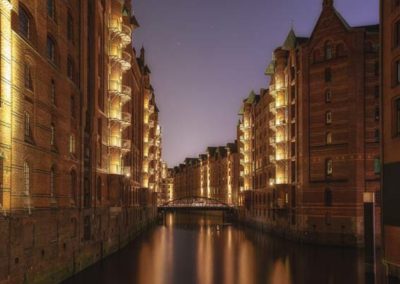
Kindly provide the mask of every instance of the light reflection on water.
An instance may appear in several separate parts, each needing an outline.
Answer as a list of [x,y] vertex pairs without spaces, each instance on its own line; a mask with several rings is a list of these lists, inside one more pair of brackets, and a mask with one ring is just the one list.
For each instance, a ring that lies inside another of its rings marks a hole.
[[181,213],[170,214],[166,216],[164,225],[157,226],[140,237],[124,250],[108,258],[100,264],[94,266],[66,282],[67,283],[124,283],[157,284],[166,283],[181,284],[198,283],[203,284],[218,283],[229,284],[233,283],[242,284],[260,283],[275,284],[303,284],[364,283],[363,259],[357,250],[306,246],[275,238],[251,230],[229,225],[223,225],[221,213],[202,213],[198,212],[190,215]]

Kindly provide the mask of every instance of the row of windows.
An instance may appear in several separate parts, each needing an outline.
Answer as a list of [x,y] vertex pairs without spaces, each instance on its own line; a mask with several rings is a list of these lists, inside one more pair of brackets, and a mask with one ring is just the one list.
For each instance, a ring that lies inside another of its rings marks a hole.
[[[331,158],[327,158],[325,161],[325,174],[327,177],[331,177],[333,174],[334,170],[333,165],[333,161]],[[379,174],[381,173],[381,164],[380,159],[379,157],[375,157],[374,160],[374,173],[378,175]]]

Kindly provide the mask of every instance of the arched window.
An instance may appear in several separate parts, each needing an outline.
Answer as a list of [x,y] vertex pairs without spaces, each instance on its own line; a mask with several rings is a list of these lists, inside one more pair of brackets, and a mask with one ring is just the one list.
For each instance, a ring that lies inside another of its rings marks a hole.
[[24,190],[26,195],[29,196],[30,194],[31,182],[30,177],[31,171],[29,163],[26,161],[25,160],[23,169],[24,179]]
[[332,43],[328,41],[328,43],[327,41],[324,48],[325,54],[325,60],[329,60],[333,58],[333,50]]
[[332,113],[331,111],[327,111],[326,113],[325,122],[327,125],[331,124],[332,122]]
[[101,177],[98,177],[97,180],[97,192],[96,197],[97,195],[97,200],[101,202],[102,198],[102,182]]
[[326,190],[325,188],[324,200],[325,206],[330,207],[332,206],[333,196],[332,198],[332,193],[331,189],[327,188]]
[[331,132],[327,132],[326,137],[326,144],[332,144],[332,133]]
[[30,39],[31,23],[30,16],[26,9],[21,6],[23,5],[19,4],[18,19],[19,17],[19,32],[24,38],[29,40]]
[[56,63],[56,46],[55,41],[49,34],[47,37],[47,55],[48,59],[54,63]]
[[71,197],[74,202],[76,202],[77,198],[77,188],[76,190],[77,184],[77,176],[75,170],[71,170],[70,175],[70,191]]
[[55,198],[55,175],[56,175],[55,171],[55,167],[53,166],[52,165],[50,172],[50,196],[51,198]]

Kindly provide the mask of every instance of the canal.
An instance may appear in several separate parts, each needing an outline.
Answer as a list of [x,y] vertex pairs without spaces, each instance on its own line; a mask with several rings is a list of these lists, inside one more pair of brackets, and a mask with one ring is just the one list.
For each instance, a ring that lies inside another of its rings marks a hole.
[[190,213],[168,213],[164,225],[158,225],[138,238],[128,247],[66,281],[65,284],[84,284],[88,283],[121,284],[129,283],[150,284],[188,284],[192,283],[209,284],[213,283],[240,284],[265,283],[272,284],[302,284],[365,283],[363,257],[360,251],[353,249],[331,248],[326,247],[302,245],[270,236],[253,230],[223,223],[221,212],[194,212]]

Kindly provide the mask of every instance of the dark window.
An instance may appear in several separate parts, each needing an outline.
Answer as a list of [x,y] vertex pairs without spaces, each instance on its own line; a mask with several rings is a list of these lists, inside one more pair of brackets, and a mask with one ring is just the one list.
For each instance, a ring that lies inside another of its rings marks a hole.
[[75,170],[71,170],[70,177],[70,191],[71,197],[74,202],[76,202],[77,198],[77,188],[76,190],[77,184],[77,178]]
[[380,66],[378,60],[376,63],[375,61],[374,68],[374,74],[375,76],[379,76],[379,73],[380,69],[379,71]]
[[50,171],[50,197],[53,198],[55,197],[55,170],[54,166],[53,166]]
[[69,11],[67,17],[67,37],[69,41],[73,41],[74,32],[73,31],[74,24],[72,23],[74,23],[72,15],[71,15]]
[[33,91],[33,83],[32,72],[32,68],[29,63],[24,63],[24,85],[26,89]]
[[328,60],[332,59],[333,57],[333,51],[332,44],[329,42],[328,41],[325,45],[325,59]]
[[400,136],[400,98],[395,100],[395,132],[395,136]]
[[52,78],[51,82],[50,91],[50,96],[51,102],[54,106],[56,103],[56,89],[55,82]]
[[75,102],[75,96],[73,95],[71,95],[70,100],[70,106],[71,116],[72,118],[76,118]]
[[55,135],[56,133],[54,124],[51,124],[50,130],[51,128],[51,134],[50,145],[53,146],[55,145]]
[[47,39],[47,55],[48,59],[55,63],[56,55],[56,48],[55,41],[51,38],[53,37],[48,36]]
[[47,0],[47,12],[49,17],[53,19],[55,19],[55,0]]
[[325,189],[324,200],[325,206],[330,207],[331,207],[333,202],[333,198],[331,189]]
[[374,160],[374,173],[378,175],[379,174],[381,173],[381,164],[380,159],[379,157],[375,157]]
[[394,25],[394,29],[393,34],[394,38],[393,39],[394,43],[393,41],[393,47],[399,47],[400,45],[400,21],[397,21]]
[[74,78],[74,65],[73,60],[69,57],[68,56],[67,63],[67,75],[69,79],[73,80]]
[[380,111],[379,106],[376,106],[375,109],[375,120],[378,121],[380,120]]
[[330,111],[326,112],[326,118],[325,116],[326,121],[325,121],[328,125],[332,123],[332,113],[333,112]]
[[375,142],[379,142],[380,140],[380,133],[379,129],[376,129],[374,135]]
[[19,15],[18,13],[19,21],[19,31],[21,35],[27,39],[30,39],[30,18],[28,13],[20,4],[19,7]]
[[330,68],[326,68],[325,71],[325,82],[331,82],[332,80],[332,75],[331,70]]
[[31,121],[30,114],[27,112],[25,112],[24,133],[26,138],[27,137],[31,137]]
[[84,219],[84,236],[83,236],[85,241],[89,241],[91,238],[91,227],[90,216],[85,216]]

